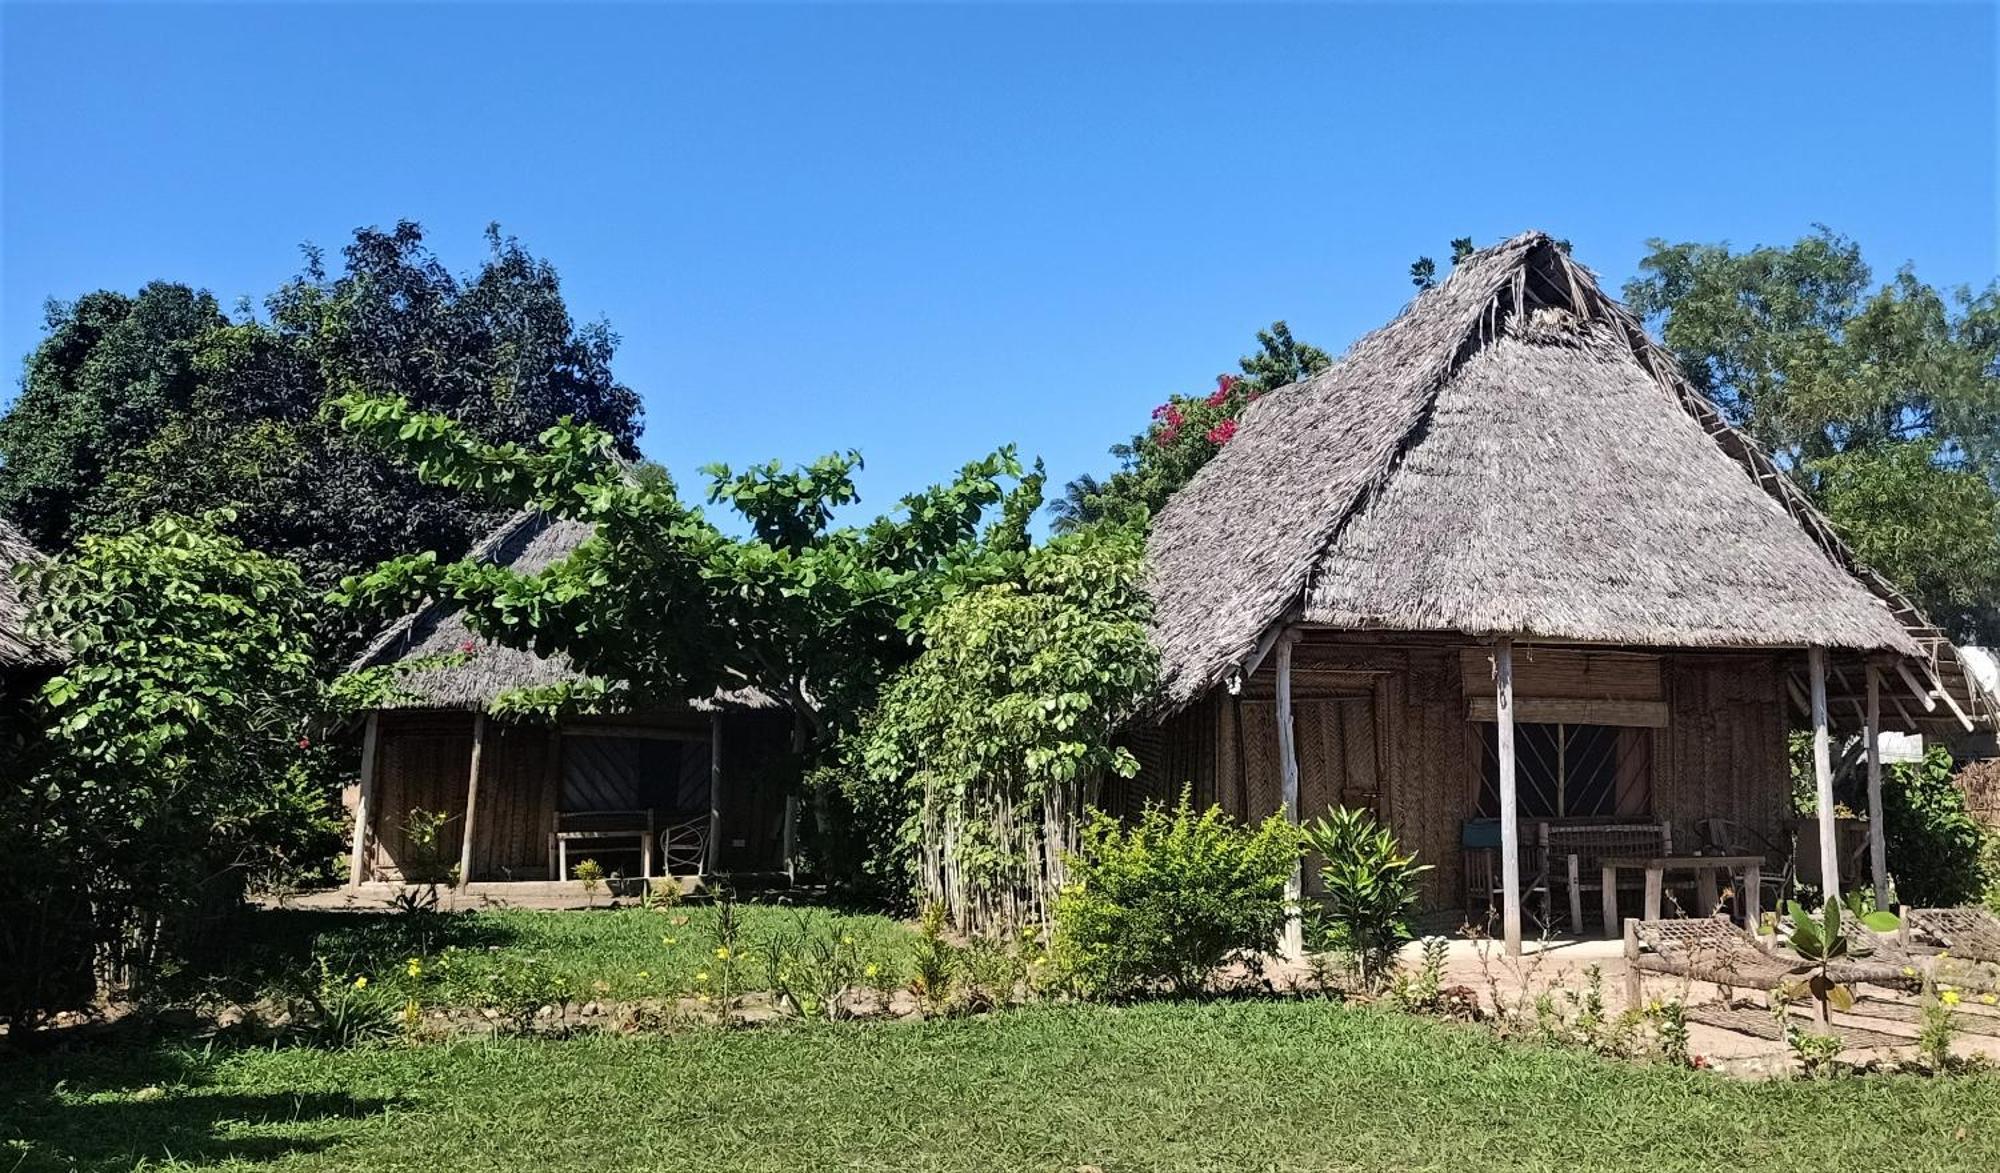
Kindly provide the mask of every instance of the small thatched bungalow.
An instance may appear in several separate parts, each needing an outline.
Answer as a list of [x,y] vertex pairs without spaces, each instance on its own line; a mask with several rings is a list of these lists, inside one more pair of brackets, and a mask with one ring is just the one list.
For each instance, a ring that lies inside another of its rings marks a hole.
[[[1518,897],[1533,875],[1542,824],[1656,825],[1683,854],[1704,843],[1697,826],[1718,817],[1781,842],[1790,801],[1786,733],[1796,725],[1943,732],[1992,719],[1947,640],[1882,578],[1860,564],[1764,452],[1726,424],[1633,318],[1549,237],[1531,232],[1474,255],[1318,377],[1270,393],[1244,411],[1233,439],[1159,514],[1149,543],[1150,573],[1168,709],[1139,745],[1143,773],[1112,800],[1128,808],[1192,782],[1196,798],[1253,818],[1278,810],[1309,819],[1332,805],[1371,806],[1429,861],[1428,905],[1455,909],[1478,881],[1465,873],[1476,833],[1493,836],[1510,940],[1518,941]],[[1820,753],[1821,795],[1831,794],[1827,753]],[[1559,890],[1563,862],[1544,853]]]
[[[456,861],[462,883],[567,879],[584,858],[625,877],[781,871],[789,854],[790,825],[786,795],[797,765],[789,750],[792,722],[776,703],[751,688],[690,701],[670,709],[564,721],[559,727],[489,718],[486,710],[505,691],[579,679],[567,659],[503,647],[473,633],[457,609],[434,604],[394,624],[356,661],[356,668],[402,663],[410,668],[396,683],[399,702],[366,717],[350,876],[351,884],[395,880]],[[573,551],[591,532],[584,524],[523,512],[488,538],[471,556],[531,574]],[[436,845],[424,849],[406,835],[413,810],[447,816]]]

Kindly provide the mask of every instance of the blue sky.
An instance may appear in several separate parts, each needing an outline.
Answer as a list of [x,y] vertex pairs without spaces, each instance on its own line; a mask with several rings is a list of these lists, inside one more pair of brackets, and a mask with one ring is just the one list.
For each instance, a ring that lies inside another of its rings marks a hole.
[[302,241],[337,248],[355,226],[416,218],[455,269],[476,265],[491,220],[555,263],[578,318],[607,318],[624,339],[615,368],[647,403],[646,452],[689,479],[696,464],[863,449],[867,502],[878,507],[1003,441],[1047,458],[1054,482],[1110,466],[1103,448],[1136,429],[1168,391],[1203,391],[1274,317],[1336,351],[1408,300],[1407,264],[1462,234],[1486,243],[1532,225],[1565,237],[1614,286],[1630,275],[1649,237],[1779,243],[1822,221],[1859,239],[1881,274],[1908,260],[1931,282],[1984,284],[1996,275],[1996,10],[1994,4],[1101,6],[201,5],[5,5],[4,12],[4,216],[0,218],[0,345],[9,397],[47,299],[168,278],[258,299],[297,270]]

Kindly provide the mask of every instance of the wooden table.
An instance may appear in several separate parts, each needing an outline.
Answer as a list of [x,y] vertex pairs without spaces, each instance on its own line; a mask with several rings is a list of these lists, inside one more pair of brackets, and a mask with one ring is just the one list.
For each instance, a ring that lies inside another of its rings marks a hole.
[[1744,872],[1744,881],[1740,895],[1746,926],[1754,932],[1761,915],[1761,855],[1696,855],[1616,856],[1601,858],[1604,917],[1607,933],[1617,933],[1620,925],[1617,906],[1617,872],[1623,868],[1644,872],[1644,919],[1660,920],[1666,871],[1690,871],[1695,873],[1700,916],[1710,916],[1718,902],[1717,873]]

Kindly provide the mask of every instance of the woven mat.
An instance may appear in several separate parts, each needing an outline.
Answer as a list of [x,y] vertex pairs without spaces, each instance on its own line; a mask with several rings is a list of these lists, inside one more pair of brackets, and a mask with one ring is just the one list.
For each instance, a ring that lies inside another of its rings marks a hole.
[[[1920,1023],[1921,1009],[1914,1004],[1862,998],[1850,1009],[1841,1013],[1852,1016],[1900,1023],[1914,1027]],[[1963,1033],[2000,1038],[2000,1016],[1961,1006],[1953,1018],[1958,1030]],[[1793,1012],[1811,1014],[1806,1007],[1795,1007]]]
[[[1724,1007],[1713,1003],[1688,1008],[1686,1016],[1688,1021],[1727,1030],[1772,1042],[1781,1042],[1782,1038],[1776,1022],[1769,1012],[1760,1008]],[[1914,1046],[1914,1038],[1845,1025],[1836,1024],[1833,1029],[1849,1050]]]

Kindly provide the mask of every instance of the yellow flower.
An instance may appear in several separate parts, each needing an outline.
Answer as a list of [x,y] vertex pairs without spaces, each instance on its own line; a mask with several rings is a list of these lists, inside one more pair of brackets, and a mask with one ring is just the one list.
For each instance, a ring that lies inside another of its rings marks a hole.
[[1979,1001],[1985,1005],[1992,1006],[2000,1003],[2000,998],[1991,993],[1980,995]]
[[1912,967],[1907,966],[1902,968],[1902,974],[1907,977],[1913,977],[1917,976],[1917,971]]
[[878,976],[881,967],[875,963],[870,963],[864,967],[864,976],[870,978]]
[[705,971],[700,971],[695,976],[695,980],[698,982],[704,982],[708,981],[709,977],[708,973]]
[[422,962],[416,958],[410,958],[406,965],[406,971],[409,977],[414,978],[421,977],[423,970]]
[[854,938],[850,935],[843,935],[840,944],[850,946],[855,943]]
[[715,951],[716,958],[720,960],[728,960],[730,956],[730,950],[726,947],[717,947]]
[[368,980],[366,976],[358,976],[353,983],[353,988],[357,989],[364,989],[368,984]]
[[649,971],[640,971],[636,976],[641,980],[645,980],[650,978],[650,974]]
[[677,943],[675,937],[671,936],[663,936],[661,940],[663,945],[668,946],[672,946]]
[[1945,1006],[1955,1006],[1959,1004],[1960,1000],[1960,996],[1956,991],[1950,990],[1946,990],[1940,994],[1939,999]]

